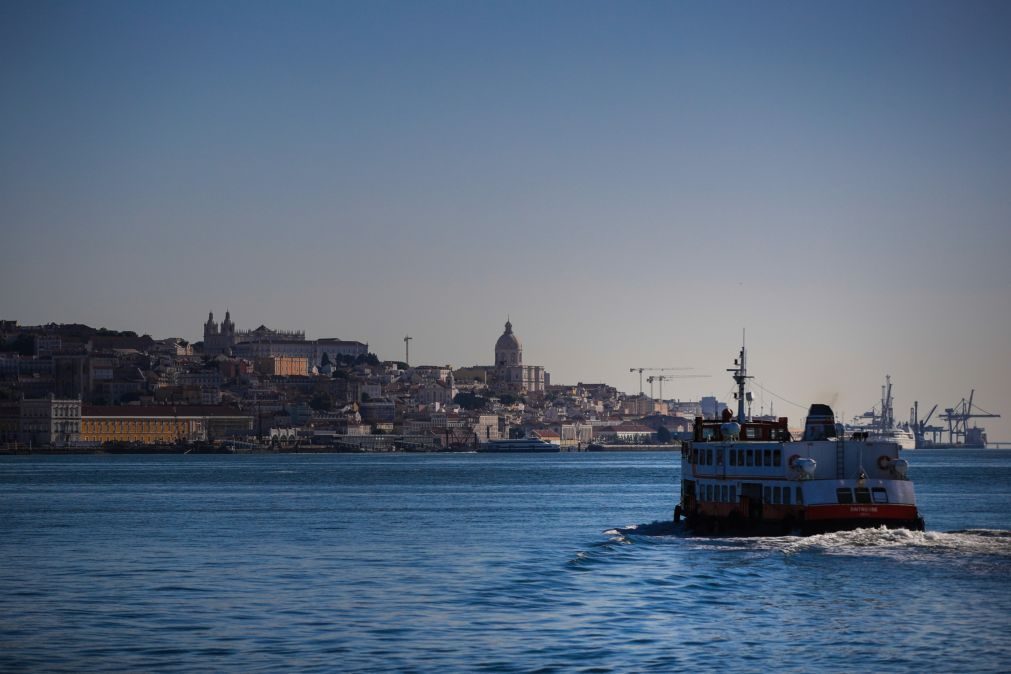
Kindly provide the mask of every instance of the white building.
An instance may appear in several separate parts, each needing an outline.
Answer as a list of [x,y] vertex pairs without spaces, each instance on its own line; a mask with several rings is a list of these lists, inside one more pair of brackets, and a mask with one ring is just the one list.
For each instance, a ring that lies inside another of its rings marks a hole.
[[81,430],[81,399],[58,399],[51,396],[43,399],[24,399],[20,400],[19,443],[35,445],[65,446],[78,442]]

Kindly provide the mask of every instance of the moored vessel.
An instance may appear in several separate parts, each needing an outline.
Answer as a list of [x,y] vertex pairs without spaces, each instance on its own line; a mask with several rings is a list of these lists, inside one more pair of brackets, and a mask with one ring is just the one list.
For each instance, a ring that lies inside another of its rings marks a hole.
[[813,404],[809,409],[801,439],[792,438],[785,416],[774,420],[749,419],[745,415],[746,353],[743,346],[731,372],[738,387],[738,412],[736,420],[728,409],[718,421],[695,418],[693,440],[682,445],[681,500],[675,511],[675,521],[683,517],[689,530],[699,533],[722,533],[744,535],[766,535],[809,534],[881,526],[922,530],[925,524],[917,509],[913,484],[908,477],[908,463],[899,457],[900,445],[893,441],[878,440],[859,432],[847,437],[829,405]]
[[536,438],[521,438],[517,439],[508,439],[494,440],[484,443],[479,446],[477,451],[481,453],[502,453],[525,452],[557,452],[561,451],[558,445]]

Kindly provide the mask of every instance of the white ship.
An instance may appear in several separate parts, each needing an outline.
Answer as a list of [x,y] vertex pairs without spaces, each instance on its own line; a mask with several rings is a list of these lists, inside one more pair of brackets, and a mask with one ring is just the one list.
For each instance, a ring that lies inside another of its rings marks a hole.
[[774,420],[751,419],[745,416],[746,380],[745,351],[743,347],[732,371],[737,386],[738,413],[735,421],[731,412],[725,409],[722,419],[695,418],[693,441],[682,444],[681,499],[675,510],[675,522],[684,516],[687,527],[694,532],[757,535],[810,534],[877,526],[923,530],[925,524],[917,509],[913,484],[908,478],[908,463],[899,457],[899,444],[891,440],[876,440],[861,431],[847,438],[828,404],[811,404],[801,440],[792,439],[785,416]]
[[895,423],[890,375],[886,375],[886,382],[882,387],[881,410],[879,414],[874,408],[855,418],[854,423],[846,427],[846,431],[850,433],[859,433],[866,436],[869,441],[880,442],[892,442],[898,444],[901,449],[911,450],[916,448],[916,437],[908,428]]

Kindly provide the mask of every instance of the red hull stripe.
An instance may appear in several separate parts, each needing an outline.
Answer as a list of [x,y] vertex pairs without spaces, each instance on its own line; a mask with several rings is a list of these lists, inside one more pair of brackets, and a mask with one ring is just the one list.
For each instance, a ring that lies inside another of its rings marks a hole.
[[816,505],[808,506],[806,510],[806,520],[835,519],[887,519],[908,520],[917,518],[917,510],[915,506],[907,505],[877,504],[847,504],[843,505]]

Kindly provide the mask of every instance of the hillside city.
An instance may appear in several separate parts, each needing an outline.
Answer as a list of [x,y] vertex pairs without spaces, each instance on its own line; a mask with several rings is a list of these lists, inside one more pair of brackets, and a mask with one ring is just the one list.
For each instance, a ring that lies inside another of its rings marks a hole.
[[524,364],[522,343],[508,320],[494,343],[492,364],[464,366],[409,364],[410,337],[405,337],[405,360],[381,360],[364,342],[334,338],[308,339],[303,331],[273,330],[265,326],[239,331],[228,312],[219,324],[211,312],[203,326],[203,340],[197,343],[75,324],[19,325],[17,321],[0,321],[0,441],[4,451],[255,451],[472,451],[501,438],[534,438],[556,445],[561,452],[667,445],[689,433],[694,417],[716,418],[727,406],[711,396],[695,401],[660,400],[644,393],[626,394],[605,383],[553,384],[544,366]]

